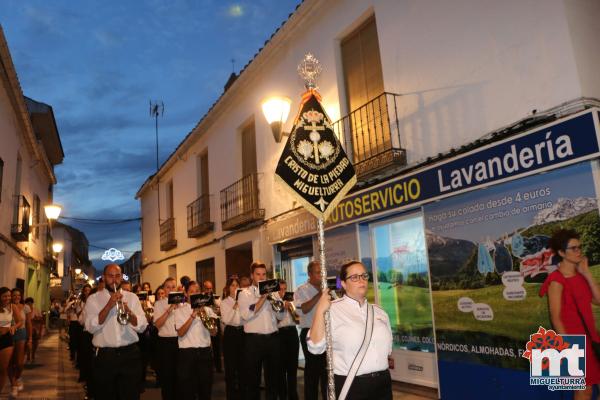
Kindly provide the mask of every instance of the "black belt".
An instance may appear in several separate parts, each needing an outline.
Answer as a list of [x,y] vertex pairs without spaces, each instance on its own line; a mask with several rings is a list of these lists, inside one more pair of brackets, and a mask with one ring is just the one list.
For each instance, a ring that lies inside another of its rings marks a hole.
[[224,329],[231,329],[238,330],[240,331],[244,329],[243,325],[237,326],[230,325],[226,325],[226,328]]
[[117,354],[117,355],[135,350],[138,346],[137,342],[129,345],[118,347],[99,347],[96,349],[98,353],[113,353]]
[[[383,371],[378,371],[370,373],[355,376],[355,379],[364,379],[382,377],[390,374],[388,370],[381,370]],[[347,376],[341,375],[337,375],[337,374],[334,376],[339,377],[345,379],[347,378]]]
[[273,332],[268,334],[252,333],[246,333],[246,335],[260,337],[270,337],[274,336],[278,334],[278,331]]
[[290,326],[280,327],[279,330],[289,330],[294,329],[292,330],[296,331],[296,327],[297,326],[294,325]]

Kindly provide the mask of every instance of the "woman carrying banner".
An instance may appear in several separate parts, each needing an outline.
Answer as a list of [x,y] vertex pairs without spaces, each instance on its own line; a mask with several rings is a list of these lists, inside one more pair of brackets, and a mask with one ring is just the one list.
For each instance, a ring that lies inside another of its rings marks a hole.
[[[392,400],[391,379],[389,368],[393,361],[390,357],[392,350],[392,335],[389,319],[385,311],[378,306],[369,304],[366,299],[369,276],[364,265],[358,261],[351,261],[341,266],[340,277],[345,294],[342,298],[332,302],[328,290],[323,291],[316,310],[311,329],[308,333],[307,344],[309,351],[314,354],[321,354],[326,351],[325,312],[330,311],[333,357],[336,397],[354,400]],[[343,391],[348,396],[339,396]]]
[[592,395],[592,385],[600,384],[600,363],[592,347],[592,342],[600,342],[600,336],[597,331],[591,305],[593,304],[600,305],[600,289],[589,269],[587,258],[583,254],[579,235],[575,230],[561,229],[554,233],[548,244],[559,260],[558,269],[549,275],[540,290],[540,296],[548,295],[550,318],[555,331],[560,334],[586,335],[585,369],[586,390],[574,390],[574,400],[590,399]]

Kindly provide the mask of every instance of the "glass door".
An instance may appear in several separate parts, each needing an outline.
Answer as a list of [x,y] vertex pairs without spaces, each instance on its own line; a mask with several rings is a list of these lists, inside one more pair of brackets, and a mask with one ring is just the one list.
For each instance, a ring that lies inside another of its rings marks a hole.
[[393,349],[396,366],[391,372],[394,379],[437,388],[437,369],[435,355],[435,349],[427,251],[422,213],[417,213],[379,222],[370,226],[370,234],[373,259],[373,271],[376,301],[389,315],[394,340]]

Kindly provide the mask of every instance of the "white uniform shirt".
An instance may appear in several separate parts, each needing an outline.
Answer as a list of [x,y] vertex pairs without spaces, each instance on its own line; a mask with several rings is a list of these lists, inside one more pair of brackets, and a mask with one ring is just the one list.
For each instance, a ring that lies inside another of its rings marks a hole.
[[267,298],[258,312],[255,311],[255,305],[260,298],[258,287],[253,285],[243,290],[240,294],[238,301],[241,317],[245,320],[244,325],[244,331],[247,333],[270,334],[278,331],[277,323],[279,319],[283,319],[283,313],[278,313],[274,312]]
[[137,296],[131,292],[125,291],[122,292],[122,301],[126,302],[131,312],[137,317],[137,326],[134,327],[131,323],[124,325],[119,324],[117,320],[117,309],[116,305],[109,311],[108,315],[103,324],[99,324],[99,312],[105,307],[111,296],[111,292],[107,290],[102,290],[88,297],[85,306],[85,328],[89,333],[93,334],[93,338],[92,342],[95,347],[123,347],[139,341],[138,334],[144,332],[147,326],[147,321]]
[[77,321],[78,321],[79,317],[79,315],[82,311],[81,304],[76,304],[75,301],[72,301],[68,302],[66,307],[67,313],[67,318],[70,322]]
[[229,296],[222,301],[220,306],[221,312],[221,318],[224,325],[237,326],[235,327],[241,326],[243,322],[241,316],[239,307],[236,309],[232,309],[235,303],[235,299]]
[[[178,305],[176,309],[171,312],[162,326],[158,330],[158,336],[163,337],[176,337],[178,336],[177,332],[175,328],[175,316],[174,318],[175,311],[182,305]],[[155,320],[159,319],[168,309],[172,305],[168,304],[168,299],[164,298],[155,302],[153,316]]]
[[[296,326],[295,320],[292,316],[291,312],[286,308],[284,308],[283,318],[278,322],[278,328],[282,328],[290,326]],[[281,295],[280,297],[278,293],[273,295],[277,298],[281,300]]]
[[[365,333],[367,309],[367,300],[361,306],[357,301],[345,295],[340,299],[333,301],[330,308],[333,355],[334,374],[347,376],[353,361],[361,346]],[[388,369],[388,356],[392,351],[392,336],[389,318],[385,311],[378,306],[374,304],[374,325],[372,337],[364,359],[356,375],[361,375]],[[323,354],[326,350],[326,338],[315,344],[311,339],[309,330],[307,338],[307,345],[310,352],[314,354]]]
[[307,315],[302,312],[301,306],[305,303],[312,299],[320,291],[308,282],[298,287],[294,295],[294,303],[296,307],[300,320],[300,328],[310,328],[312,325],[313,318],[316,307],[316,304]]
[[[211,340],[210,333],[203,324],[199,317],[193,318],[193,320],[185,335],[183,336],[178,336],[178,348],[205,348],[211,346]],[[193,311],[189,303],[185,303],[176,309],[174,312],[175,325],[177,329],[184,325],[186,323]],[[217,316],[210,307],[204,307],[204,310],[209,317],[216,318]]]
[[85,311],[84,313],[85,307],[85,302],[82,302],[82,310],[79,314],[78,319],[78,323],[79,321],[80,325],[85,326]]

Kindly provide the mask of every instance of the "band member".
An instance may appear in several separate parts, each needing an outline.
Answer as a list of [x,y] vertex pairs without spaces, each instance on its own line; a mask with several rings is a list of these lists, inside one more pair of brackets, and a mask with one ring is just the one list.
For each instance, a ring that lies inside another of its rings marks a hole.
[[[220,324],[217,324],[217,333],[215,336],[211,336],[211,339],[213,354],[214,365],[216,372],[221,373],[223,372],[222,366],[221,355],[221,344],[222,336],[220,326]],[[202,285],[203,285],[203,293],[211,294],[214,295],[213,284],[210,280],[205,280]],[[221,299],[214,299],[214,303],[213,310],[218,317],[220,317],[220,309]]]
[[[283,319],[278,323],[280,340],[280,365],[279,400],[298,400],[297,385],[297,373],[298,363],[299,343],[298,332],[296,326],[296,322],[293,314],[294,310],[293,302],[284,301],[285,310]],[[278,295],[280,299],[284,299],[287,289],[287,283],[283,280],[279,280],[280,289]]]
[[123,281],[121,286],[121,290],[125,291],[132,292],[132,286],[130,282],[128,281]]
[[23,390],[24,386],[21,377],[24,368],[25,352],[25,346],[31,344],[31,310],[22,303],[22,297],[20,289],[14,288],[11,292],[12,301],[13,305],[19,314],[21,319],[20,323],[15,325],[16,330],[13,336],[13,340],[14,344],[12,357],[9,366],[9,377],[11,384],[11,396],[16,397],[19,391]]
[[237,297],[239,286],[239,282],[237,278],[228,278],[221,303],[221,311],[222,321],[225,325],[224,332],[224,351],[226,394],[227,400],[240,400],[242,392],[242,377],[244,346],[244,330]]
[[266,264],[257,261],[251,264],[251,273],[253,284],[242,292],[239,297],[239,306],[241,315],[244,320],[245,342],[246,388],[249,400],[260,399],[261,368],[264,363],[267,399],[277,399],[278,391],[279,351],[280,344],[277,323],[283,316],[283,312],[279,313],[275,312],[267,299],[267,294],[259,295],[258,282],[266,280],[267,276]]
[[139,349],[137,344],[138,334],[146,329],[147,322],[137,296],[130,292],[120,290],[122,279],[122,273],[120,267],[116,264],[109,264],[104,268],[103,277],[105,289],[97,292],[87,299],[85,307],[85,329],[93,335],[93,344],[96,349],[93,364],[94,397],[96,400],[113,399],[139,399],[140,365],[141,361]]
[[[211,342],[210,338],[216,334],[217,316],[210,307],[204,307],[193,309],[188,302],[175,310],[175,325],[178,335],[178,359],[177,380],[180,398],[187,400],[197,399],[202,400],[207,400],[211,398],[213,373],[212,369]],[[201,292],[198,282],[190,281],[187,288],[188,296]],[[201,319],[201,313],[212,319],[213,326],[209,329]]]
[[158,367],[158,376],[161,388],[162,400],[172,400],[176,398],[177,391],[176,391],[178,336],[175,326],[174,312],[178,305],[174,304],[168,304],[168,295],[176,289],[177,284],[174,278],[166,278],[163,284],[163,288],[165,292],[165,297],[155,302],[154,309],[154,323],[158,331],[157,349]]
[[319,301],[321,293],[321,267],[319,261],[312,261],[307,265],[308,281],[299,287],[294,294],[294,301],[297,308],[301,310],[300,317],[300,341],[305,359],[304,380],[304,398],[307,400],[318,400],[319,383],[323,399],[327,398],[327,385],[326,354],[313,354],[308,351],[306,340],[307,334],[312,324],[315,311],[315,306]]
[[93,339],[93,335],[85,329],[85,305],[91,293],[92,289],[90,285],[85,285],[81,291],[81,303],[83,311],[81,313],[78,321],[82,327],[82,331],[77,356],[80,371],[79,380],[81,382],[86,382],[86,390],[91,396],[93,383],[92,380],[92,367],[93,353],[94,353],[92,341]]
[[[368,341],[365,355],[361,361],[346,398],[350,400],[392,400],[391,379],[389,368],[393,362],[390,358],[392,350],[392,335],[389,319],[385,311],[377,305],[370,306],[366,299],[369,276],[363,264],[358,261],[352,261],[341,266],[340,277],[345,294],[342,298],[332,302],[328,290],[322,293],[317,305],[312,325],[307,338],[308,349],[315,354],[323,354],[326,348],[325,327],[325,312],[330,309],[331,329],[336,398],[338,398],[354,361],[364,340]],[[368,319],[369,310],[373,310],[373,330],[370,338],[366,336],[366,326]]]
[[16,327],[23,323],[22,317],[14,304],[12,304],[10,288],[2,287],[0,289],[0,392],[1,392],[8,376],[8,369],[10,360],[12,356],[14,344],[13,343],[13,336],[16,330]]
[[240,277],[240,288],[244,289],[250,287],[252,283],[251,279],[247,276],[244,276]]
[[70,356],[70,360],[76,361],[76,355],[81,335],[81,326],[78,321],[80,315],[82,311],[80,300],[76,295],[72,295],[69,300],[66,306],[66,310],[68,323],[69,344]]

